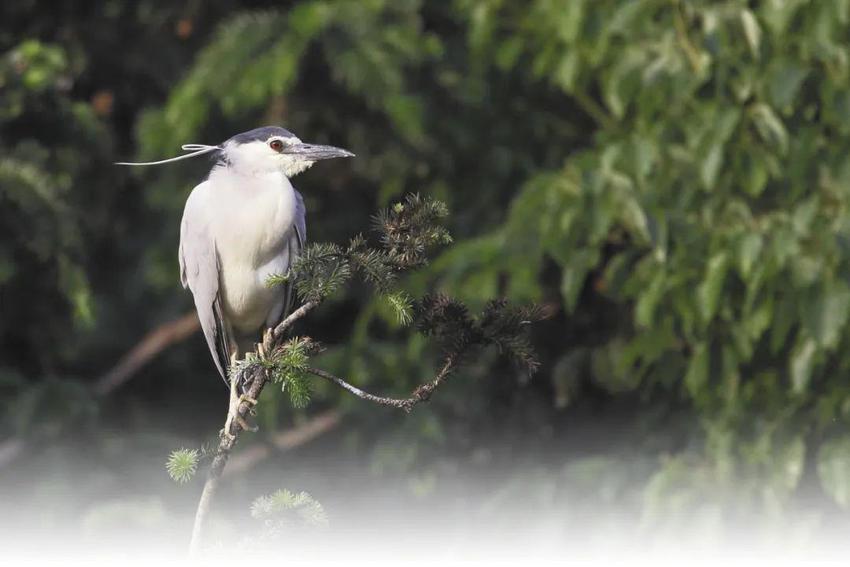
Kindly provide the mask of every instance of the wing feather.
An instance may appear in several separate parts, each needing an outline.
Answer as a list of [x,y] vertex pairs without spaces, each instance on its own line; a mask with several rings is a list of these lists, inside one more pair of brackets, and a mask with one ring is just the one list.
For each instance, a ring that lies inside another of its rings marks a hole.
[[[292,234],[287,244],[288,250],[289,268],[291,268],[306,244],[306,209],[302,194],[293,188],[296,200],[296,203]],[[286,318],[292,310],[295,297],[294,287],[291,281],[284,286],[285,298],[281,315],[278,322]]]
[[227,382],[226,370],[229,364],[227,328],[223,316],[222,304],[219,289],[219,260],[214,241],[209,230],[209,223],[203,206],[208,193],[208,182],[204,181],[194,189],[187,200],[181,224],[179,252],[179,260],[182,286],[191,290],[200,322],[207,344],[217,368],[223,379]]

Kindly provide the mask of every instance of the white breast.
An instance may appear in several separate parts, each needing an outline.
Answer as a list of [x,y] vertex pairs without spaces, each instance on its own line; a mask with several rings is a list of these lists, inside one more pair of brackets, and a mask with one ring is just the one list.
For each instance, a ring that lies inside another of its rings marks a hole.
[[225,168],[217,168],[210,174],[209,185],[212,220],[211,225],[220,264],[220,284],[226,317],[235,330],[244,333],[253,333],[261,327],[274,307],[282,300],[280,290],[269,288],[264,281],[271,273],[285,273],[289,267],[288,248],[287,244],[293,225],[296,205],[294,191],[288,179],[280,173],[244,176]]

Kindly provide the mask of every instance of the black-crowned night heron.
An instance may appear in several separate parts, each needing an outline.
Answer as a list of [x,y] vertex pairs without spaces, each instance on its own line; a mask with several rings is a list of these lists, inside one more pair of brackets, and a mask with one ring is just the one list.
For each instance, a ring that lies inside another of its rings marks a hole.
[[220,374],[228,384],[228,368],[236,358],[250,351],[266,329],[273,327],[287,315],[292,303],[292,285],[271,288],[265,283],[271,274],[286,274],[306,241],[306,213],[302,197],[289,180],[320,160],[354,156],[351,152],[336,147],[306,144],[285,128],[269,126],[238,134],[218,146],[187,144],[182,147],[188,154],[156,162],[126,163],[120,165],[156,165],[212,153],[217,159],[207,178],[193,189],[185,205],[180,232],[179,259],[182,285],[191,290],[207,344]]

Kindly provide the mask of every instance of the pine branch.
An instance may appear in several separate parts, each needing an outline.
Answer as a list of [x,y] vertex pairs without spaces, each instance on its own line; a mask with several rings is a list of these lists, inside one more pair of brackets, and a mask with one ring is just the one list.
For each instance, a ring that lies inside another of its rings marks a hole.
[[287,330],[293,326],[295,322],[302,318],[313,309],[318,306],[319,302],[307,301],[297,309],[294,311],[276,327],[273,332],[273,340],[277,341],[282,337]]
[[506,356],[518,367],[529,375],[533,374],[540,365],[524,331],[532,323],[543,319],[545,315],[542,310],[536,307],[528,308],[519,308],[509,305],[506,300],[490,300],[479,316],[474,317],[470,315],[466,306],[457,300],[441,294],[425,296],[414,305],[414,319],[417,329],[423,334],[434,338],[448,353],[463,353],[475,347],[493,346],[502,354]]
[[[222,431],[221,439],[209,469],[208,474],[197,509],[190,546],[190,556],[197,556],[201,550],[203,539],[203,535],[212,502],[217,491],[220,479],[225,466],[242,430],[237,420],[232,420],[229,431]],[[267,381],[266,370],[256,367],[252,367],[246,371],[251,374],[237,377],[242,383],[247,383],[246,395],[255,400],[259,397]],[[243,400],[238,406],[237,414],[244,419],[249,411],[249,404]]]
[[417,387],[408,398],[392,398],[371,394],[328,372],[320,369],[311,367],[307,368],[307,372],[337,385],[358,397],[367,401],[380,405],[398,408],[408,413],[418,404],[429,400],[434,391],[445,382],[455,367],[457,356],[450,355],[446,358],[443,366],[432,380]]
[[371,246],[361,234],[353,237],[345,248],[335,244],[319,243],[308,245],[291,267],[287,274],[272,274],[265,283],[271,286],[292,283],[299,297],[306,302],[319,303],[334,293],[356,274],[381,294],[388,293],[400,273],[427,265],[427,252],[435,246],[451,243],[451,237],[446,229],[437,223],[449,213],[446,206],[441,202],[411,194],[405,201],[377,214],[373,219],[374,229],[378,236],[379,246]]

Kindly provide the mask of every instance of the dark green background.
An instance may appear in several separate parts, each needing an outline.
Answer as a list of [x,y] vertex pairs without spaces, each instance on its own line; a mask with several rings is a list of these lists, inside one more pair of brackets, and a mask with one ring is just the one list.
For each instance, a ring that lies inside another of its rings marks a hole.
[[[811,504],[817,518],[843,518],[850,501],[850,359],[846,326],[850,305],[850,1],[542,0],[212,2],[124,1],[54,3],[12,0],[0,6],[0,387],[2,438],[28,443],[2,477],[22,479],[15,494],[27,507],[68,467],[80,465],[120,494],[130,463],[160,472],[168,450],[214,437],[225,412],[226,394],[198,334],[166,351],[122,388],[97,401],[89,387],[148,331],[191,310],[191,299],[179,286],[176,251],[182,203],[210,164],[199,160],[143,170],[114,167],[112,161],[172,157],[183,143],[218,143],[238,132],[266,124],[281,124],[309,142],[335,144],[357,153],[357,159],[317,165],[294,182],[306,198],[310,240],[341,242],[368,227],[371,213],[412,191],[443,199],[453,211],[448,224],[456,240],[426,270],[403,281],[408,292],[444,291],[478,307],[491,297],[543,304],[553,316],[532,330],[543,368],[528,382],[494,353],[483,352],[426,406],[405,417],[318,384],[310,408],[294,411],[280,394],[264,397],[256,441],[331,408],[342,412],[342,426],[308,447],[259,465],[268,472],[297,467],[329,480],[328,454],[404,501],[441,493],[457,473],[490,478],[486,488],[526,502],[547,489],[564,497],[546,502],[573,511],[622,507],[649,529],[663,528],[667,512],[706,510],[723,518],[767,517],[785,521],[793,503]],[[329,347],[317,363],[377,393],[403,394],[434,371],[439,353],[408,329],[398,327],[389,307],[355,284],[325,304],[300,329]],[[88,514],[113,494],[83,485],[68,509]],[[198,486],[179,488],[185,500],[168,511],[189,515]],[[163,474],[151,492],[178,493]],[[512,480],[511,470],[532,470],[534,480]],[[321,482],[311,490],[322,501]]]

